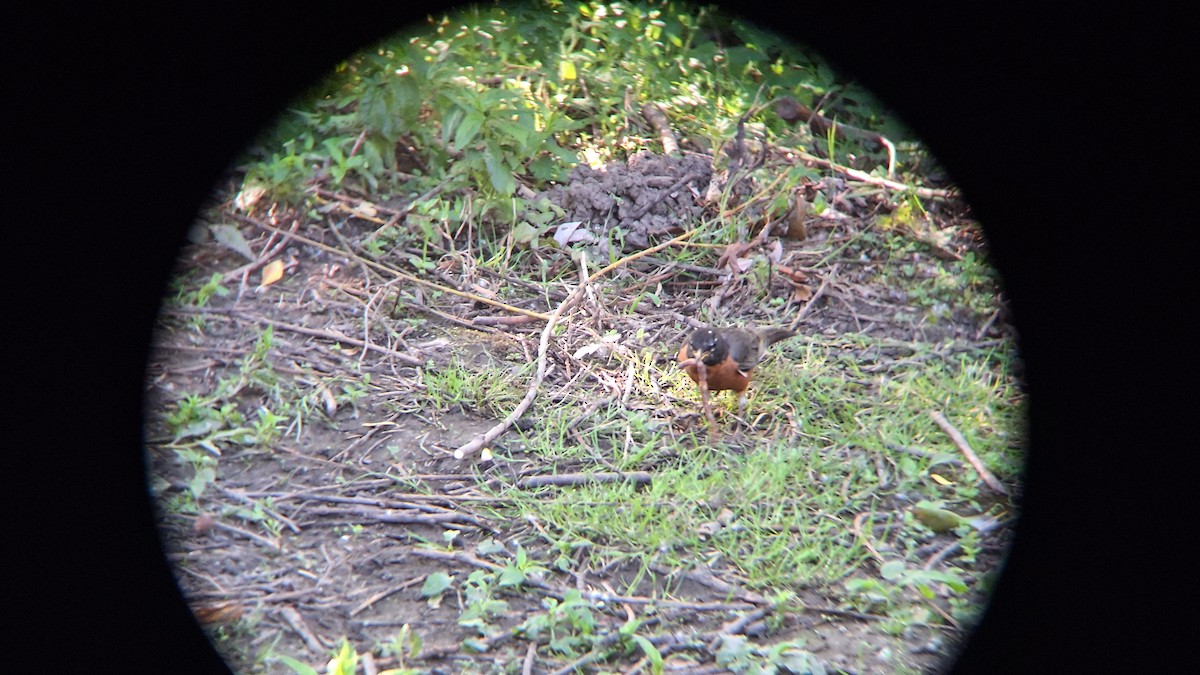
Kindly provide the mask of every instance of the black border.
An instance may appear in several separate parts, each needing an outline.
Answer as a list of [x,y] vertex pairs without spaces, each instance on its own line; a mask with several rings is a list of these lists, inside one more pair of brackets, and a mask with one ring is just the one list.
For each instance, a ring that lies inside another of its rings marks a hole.
[[[791,33],[863,80],[922,134],[967,193],[988,233],[1020,330],[1033,416],[1025,509],[1010,561],[985,620],[960,662],[959,672],[1142,671],[1184,665],[1177,650],[1195,642],[1169,606],[1188,607],[1195,573],[1172,558],[1195,523],[1179,506],[1189,493],[1183,458],[1196,446],[1188,432],[1193,339],[1184,331],[1189,305],[1190,144],[1187,89],[1197,80],[1183,13],[1162,14],[1149,5],[1080,10],[1005,3],[947,5],[791,3],[787,7],[726,3],[766,27]],[[4,30],[6,212],[9,264],[6,275],[8,358],[18,365],[7,386],[19,434],[6,442],[6,610],[24,627],[7,651],[51,670],[119,663],[139,672],[219,672],[220,667],[178,596],[158,547],[142,482],[139,448],[142,371],[156,307],[187,225],[227,162],[280,107],[324,68],[361,45],[447,4],[347,3],[317,7],[211,2],[138,11],[48,5],[11,9]]]

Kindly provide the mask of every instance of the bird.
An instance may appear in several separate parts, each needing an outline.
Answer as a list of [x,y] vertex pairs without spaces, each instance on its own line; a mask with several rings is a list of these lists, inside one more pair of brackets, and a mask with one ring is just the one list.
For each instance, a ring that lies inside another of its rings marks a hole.
[[703,407],[711,422],[714,418],[708,404],[708,391],[732,390],[738,394],[739,416],[744,415],[748,390],[754,368],[759,364],[769,345],[796,335],[794,330],[776,327],[754,328],[728,327],[701,327],[694,331],[680,349],[677,361],[700,387]]

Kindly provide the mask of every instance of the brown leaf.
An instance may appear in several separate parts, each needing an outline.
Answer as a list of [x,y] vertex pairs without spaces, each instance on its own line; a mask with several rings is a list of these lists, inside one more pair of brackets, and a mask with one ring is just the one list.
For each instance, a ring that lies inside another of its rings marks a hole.
[[734,265],[735,261],[739,258],[743,256],[754,247],[750,244],[740,242],[736,242],[728,245],[718,260],[717,265],[718,269],[728,266],[735,271],[739,271]]
[[777,268],[781,274],[784,274],[792,284],[799,284],[808,281],[808,275],[801,270],[783,265],[778,265]]
[[799,190],[794,194],[792,207],[789,211],[787,221],[787,231],[785,236],[791,239],[802,240],[807,237],[807,233],[805,221],[808,210],[808,204]]
[[795,302],[805,302],[812,298],[813,292],[809,286],[798,284],[794,286],[792,294],[792,300]]
[[278,259],[270,262],[263,268],[260,286],[264,287],[272,284],[278,281],[283,277],[284,267],[283,261]]
[[210,530],[214,527],[216,522],[214,517],[210,514],[206,513],[201,513],[195,520],[193,524],[193,531],[197,534],[202,534]]
[[204,606],[197,606],[192,610],[197,619],[203,624],[225,623],[238,620],[242,617],[243,609],[240,605],[230,602]]

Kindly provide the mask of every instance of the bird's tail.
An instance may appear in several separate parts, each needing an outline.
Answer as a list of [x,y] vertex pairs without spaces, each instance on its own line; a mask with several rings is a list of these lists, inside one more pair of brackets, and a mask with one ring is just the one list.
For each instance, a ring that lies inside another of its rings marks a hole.
[[790,329],[778,327],[771,327],[759,329],[759,333],[763,339],[765,345],[769,345],[796,335],[796,331]]

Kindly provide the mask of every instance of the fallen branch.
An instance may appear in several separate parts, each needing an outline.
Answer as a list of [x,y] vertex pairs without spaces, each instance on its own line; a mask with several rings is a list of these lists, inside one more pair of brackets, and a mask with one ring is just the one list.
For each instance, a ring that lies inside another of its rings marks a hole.
[[549,338],[560,316],[578,301],[587,283],[580,284],[555,310],[548,318],[540,338],[537,361],[537,370],[524,398],[505,419],[484,433],[471,440],[454,451],[454,457],[461,460],[468,455],[480,451],[483,447],[492,442],[523,416],[531,405],[547,372],[547,358],[549,347]]
[[281,617],[303,641],[309,650],[315,654],[323,654],[327,648],[310,630],[300,614],[294,607],[288,605],[280,608],[279,613]]
[[1007,495],[1009,491],[986,467],[972,449],[963,436],[946,418],[940,411],[932,410],[928,413],[933,419],[954,442],[962,453],[975,469],[985,483],[993,490],[999,493]]
[[643,116],[651,125],[659,135],[665,155],[679,156],[679,149],[678,142],[670,126],[669,120],[666,114],[658,104],[652,102],[648,102],[643,105],[641,112]]

